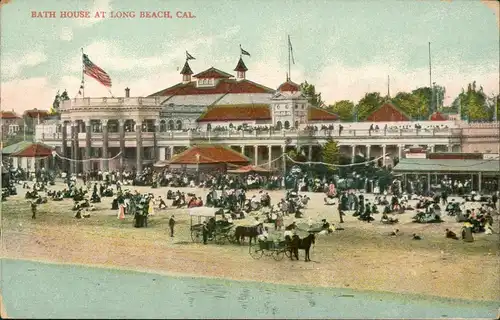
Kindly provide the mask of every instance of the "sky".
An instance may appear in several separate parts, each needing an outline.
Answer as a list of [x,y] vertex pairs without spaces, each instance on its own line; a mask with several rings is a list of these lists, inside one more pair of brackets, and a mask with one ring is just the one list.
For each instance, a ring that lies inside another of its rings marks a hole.
[[[285,80],[288,64],[287,34],[291,39],[295,63],[291,68],[291,80],[300,83],[306,80],[315,85],[327,104],[346,99],[357,102],[367,92],[387,92],[387,79],[389,75],[391,95],[429,85],[428,43],[431,41],[432,81],[447,88],[445,105],[451,102],[466,84],[476,80],[488,95],[499,92],[499,38],[498,3],[476,0],[366,0],[150,0],[136,1],[132,0],[1,0],[0,90],[2,110],[49,109],[58,90],[67,90],[71,98],[77,97],[81,79],[81,47],[93,62],[109,74],[113,82],[111,93],[94,79],[85,76],[85,97],[124,96],[124,88],[129,87],[133,96],[145,96],[181,82],[180,70],[184,63],[186,50],[197,59],[189,62],[195,73],[214,67],[233,74],[240,54],[239,44],[252,55],[243,57],[248,68],[247,79],[275,89]],[[137,18],[119,19],[109,17],[112,12],[120,12],[169,11],[175,16],[177,11],[191,12],[195,19],[143,19]],[[62,19],[59,12],[86,10],[93,16],[96,11],[105,11],[108,17],[97,19]],[[56,11],[57,18],[32,18],[32,11]]]

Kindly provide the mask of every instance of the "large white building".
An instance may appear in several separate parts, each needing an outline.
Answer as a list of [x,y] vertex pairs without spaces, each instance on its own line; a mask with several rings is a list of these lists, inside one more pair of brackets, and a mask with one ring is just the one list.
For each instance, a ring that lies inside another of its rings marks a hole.
[[[457,122],[434,116],[432,120],[419,122],[420,129],[402,112],[390,103],[385,104],[368,117],[367,122],[349,123],[339,123],[337,116],[322,109],[311,106],[300,90],[300,86],[289,79],[275,90],[247,79],[247,68],[240,57],[235,69],[236,76],[212,67],[195,75],[186,61],[181,73],[182,81],[175,85],[152,94],[147,97],[130,97],[130,89],[125,89],[125,96],[120,98],[84,98],[68,100],[62,103],[60,121],[37,126],[36,139],[57,148],[58,152],[65,157],[76,160],[97,159],[89,161],[65,161],[66,168],[75,172],[101,168],[105,170],[128,169],[135,167],[140,170],[144,165],[167,159],[190,145],[205,143],[213,143],[231,146],[251,158],[255,164],[266,164],[279,157],[289,148],[300,148],[311,160],[327,139],[334,138],[344,153],[353,156],[359,153],[372,157],[388,153],[401,156],[406,146],[423,145],[437,151],[460,151],[460,130]],[[268,164],[272,168],[280,168],[283,164],[279,161]],[[368,130],[373,123],[375,130]]]

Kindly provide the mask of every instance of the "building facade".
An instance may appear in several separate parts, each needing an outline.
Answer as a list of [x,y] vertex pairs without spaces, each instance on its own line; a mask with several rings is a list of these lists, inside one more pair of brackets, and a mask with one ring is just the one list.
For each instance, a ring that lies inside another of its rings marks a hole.
[[[124,98],[83,98],[64,101],[60,107],[61,119],[52,123],[47,122],[37,126],[36,140],[55,147],[62,158],[72,159],[64,162],[64,169],[79,172],[90,170],[125,170],[135,168],[140,171],[144,166],[162,160],[167,160],[190,146],[210,143],[228,146],[251,158],[254,165],[265,165],[272,169],[281,169],[284,165],[284,157],[279,161],[273,161],[290,149],[298,149],[311,160],[315,159],[321,146],[331,139],[336,140],[342,153],[352,157],[360,153],[369,158],[378,157],[384,154],[401,157],[406,148],[417,145],[423,146],[435,152],[458,152],[462,150],[464,128],[457,121],[434,115],[427,121],[413,122],[393,104],[386,103],[372,113],[365,122],[341,123],[336,115],[309,104],[299,85],[288,79],[275,90],[247,79],[246,74],[248,70],[241,57],[235,69],[236,76],[212,67],[195,75],[186,61],[181,73],[182,82],[145,97],[130,97],[130,89],[126,88]],[[389,159],[383,157],[383,164],[387,166]]]

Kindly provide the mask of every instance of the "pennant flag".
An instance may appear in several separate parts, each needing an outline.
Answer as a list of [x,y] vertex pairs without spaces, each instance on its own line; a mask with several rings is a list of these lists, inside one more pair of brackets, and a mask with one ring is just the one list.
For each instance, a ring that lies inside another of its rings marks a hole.
[[90,60],[86,54],[83,54],[84,74],[85,74],[93,78],[99,82],[103,85],[107,87],[111,87],[112,85],[111,79],[107,73],[91,61]]
[[293,52],[293,48],[291,43],[290,36],[288,36],[288,40],[289,48],[291,55],[292,63],[295,64]]
[[191,55],[187,52],[189,51],[186,51],[186,60],[195,60],[195,58]]
[[241,54],[244,55],[250,56],[249,52],[248,52],[240,47],[241,51]]

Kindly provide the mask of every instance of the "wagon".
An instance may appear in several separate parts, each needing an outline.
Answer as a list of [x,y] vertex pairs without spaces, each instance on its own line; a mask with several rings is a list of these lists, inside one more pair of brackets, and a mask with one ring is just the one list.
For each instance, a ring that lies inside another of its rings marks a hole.
[[[203,242],[203,227],[202,218],[207,219],[211,218],[216,219],[217,213],[221,210],[220,208],[206,207],[196,207],[194,208],[190,208],[190,216],[191,228],[190,226],[191,234],[191,238],[194,243],[199,243]],[[223,244],[227,242],[234,242],[234,237],[231,231],[234,225],[221,225],[220,221],[216,221],[214,230],[211,236],[209,236],[208,240],[213,241],[218,244]]]
[[290,258],[291,254],[289,246],[286,241],[281,241],[277,242],[270,240],[262,241],[264,240],[258,240],[257,242],[250,245],[249,248],[249,253],[252,258],[256,259],[260,259],[263,255],[268,256],[272,256],[277,262],[283,259],[285,255]]

